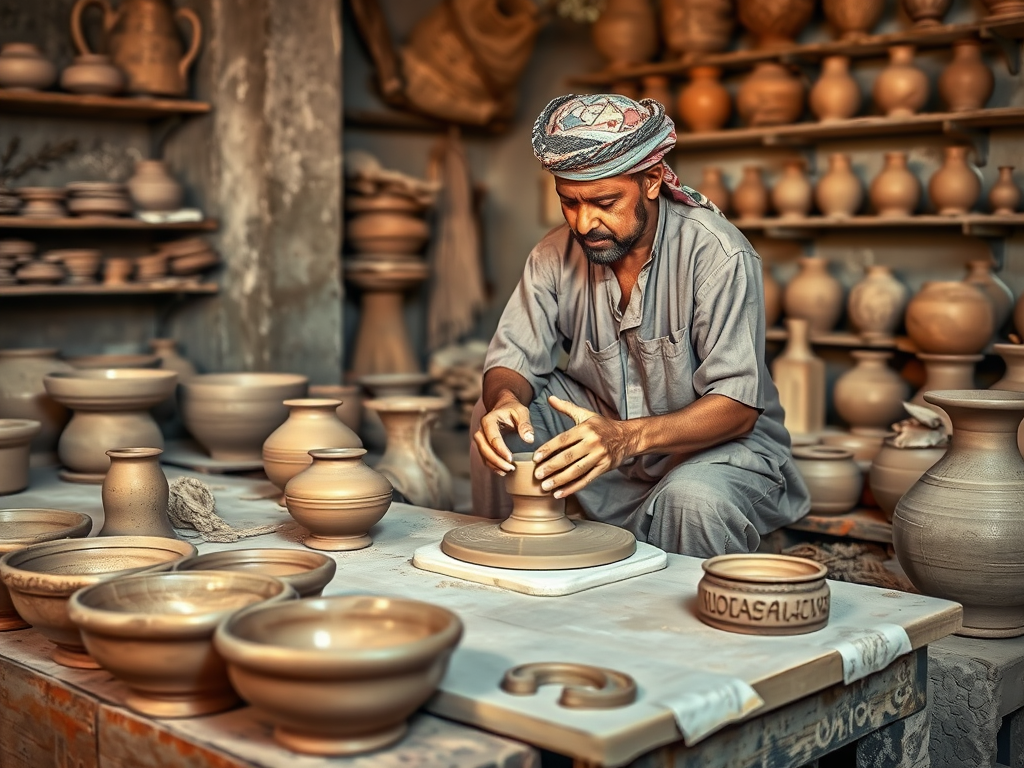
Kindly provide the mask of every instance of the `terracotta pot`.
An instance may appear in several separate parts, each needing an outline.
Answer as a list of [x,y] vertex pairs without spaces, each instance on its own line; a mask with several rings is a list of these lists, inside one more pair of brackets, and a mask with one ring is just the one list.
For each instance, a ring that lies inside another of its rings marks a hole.
[[[996,344],[993,349],[1003,360],[1006,366],[1006,370],[1004,376],[989,388],[995,390],[1024,392],[1024,345],[1012,344]],[[1018,430],[1017,439],[1018,448],[1024,456],[1024,422]]]
[[945,455],[947,447],[928,447],[898,448],[893,445],[891,440],[887,440],[872,462],[869,472],[869,483],[874,497],[887,519],[892,520],[895,508],[902,496],[914,485],[924,472]]
[[642,78],[642,86],[641,99],[650,99],[659,102],[664,108],[666,113],[670,118],[674,117],[674,111],[675,105],[670,86],[670,81],[668,77],[663,75],[649,75]]
[[800,160],[785,161],[781,177],[772,190],[771,197],[773,206],[779,216],[785,219],[798,219],[806,217],[811,211],[813,196],[813,189],[804,172],[804,162]]
[[1014,297],[1010,288],[992,271],[993,261],[989,259],[972,259],[967,262],[968,272],[963,282],[973,285],[983,292],[992,304],[994,327],[997,332],[1003,328],[1013,311],[1014,303]]
[[939,25],[952,4],[952,0],[901,0],[901,4],[908,17],[919,27],[926,27]]
[[950,111],[965,111],[983,108],[991,97],[994,87],[994,76],[983,60],[980,41],[975,39],[961,39],[953,42],[953,59],[943,71],[939,79],[938,87],[940,96]]
[[700,187],[700,191],[724,213],[728,213],[731,208],[731,195],[725,184],[720,167],[706,165],[703,169],[703,177]]
[[418,254],[430,238],[430,228],[422,216],[396,211],[378,211],[359,214],[351,218],[346,225],[346,237],[353,250],[358,253],[377,254]]
[[852,171],[849,154],[834,153],[829,156],[829,169],[819,181],[815,190],[815,200],[819,209],[823,215],[833,218],[847,218],[855,215],[863,205],[864,191],[860,178]]
[[928,191],[933,206],[940,215],[961,215],[971,211],[980,196],[981,190],[981,182],[979,170],[967,163],[968,146],[950,146],[945,148],[945,157],[943,165],[929,180]]
[[757,47],[766,48],[784,47],[794,44],[800,33],[808,23],[813,15],[815,4],[814,0],[737,0],[737,16],[741,24],[747,28],[756,39]]
[[785,322],[788,333],[788,341],[782,353],[774,359],[771,367],[773,380],[778,390],[780,402],[785,412],[784,424],[787,430],[796,434],[816,433],[824,429],[825,415],[825,366],[823,361],[813,354],[809,341],[809,329],[806,321],[798,318],[787,318]]
[[110,459],[110,465],[102,484],[102,500],[104,512],[104,524],[98,535],[103,536],[135,535],[142,536],[160,536],[173,539],[177,538],[168,515],[168,483],[158,460],[163,451],[156,448],[124,448],[105,452]]
[[843,40],[855,40],[860,39],[870,34],[881,18],[885,5],[885,0],[864,0],[860,2],[849,2],[849,0],[823,0],[823,9],[825,18]]
[[925,370],[925,382],[910,400],[911,403],[928,408],[936,413],[942,421],[947,435],[952,432],[952,424],[947,415],[941,410],[929,404],[923,397],[926,392],[934,390],[961,389],[975,389],[975,365],[984,359],[984,355],[946,355],[918,353],[917,357],[921,362]]
[[861,471],[854,460],[852,451],[842,448],[827,446],[809,446],[792,448],[794,464],[804,481],[810,494],[811,512],[818,514],[842,514],[853,509],[860,498],[863,482]]
[[828,56],[823,59],[821,75],[812,88],[809,95],[809,107],[818,119],[823,122],[848,119],[856,115],[860,108],[862,98],[859,86],[849,72],[850,59],[845,56]]
[[921,195],[921,185],[915,174],[908,169],[906,152],[887,152],[885,156],[886,160],[884,168],[872,181],[869,192],[870,199],[878,215],[885,217],[903,217],[913,215],[919,203]]
[[623,69],[650,61],[654,58],[658,48],[657,24],[654,10],[649,0],[608,0],[602,13],[592,27],[593,42],[598,51],[607,61],[607,69],[612,70]]
[[209,552],[177,562],[173,567],[174,571],[190,572],[195,571],[233,571],[259,574],[276,578],[289,585],[300,598],[319,597],[336,572],[337,563],[332,556],[305,550],[280,548],[261,548]]
[[735,13],[733,0],[660,0],[661,30],[666,46],[673,56],[684,58],[691,54],[721,52],[729,48],[735,24]]
[[1014,166],[1000,166],[998,179],[989,192],[988,201],[993,214],[998,215],[1010,215],[1016,212],[1021,200],[1021,191],[1013,179]]
[[141,160],[136,163],[134,175],[126,182],[132,202],[141,210],[163,212],[181,209],[184,192],[182,187],[170,174],[165,162],[161,160]]
[[43,384],[43,377],[50,373],[73,370],[71,366],[58,358],[56,349],[4,349],[0,350],[0,418],[39,420],[41,425],[40,432],[31,440],[31,452],[36,455],[35,463],[56,463],[56,447],[62,430],[70,417],[69,411],[48,395]]
[[969,284],[950,281],[927,281],[908,304],[905,319],[908,334],[919,351],[950,355],[969,355],[981,352],[990,341],[994,331],[993,315],[990,302],[980,290]]
[[73,64],[64,69],[61,75],[60,84],[62,89],[70,92],[82,94],[111,95],[121,92],[124,88],[126,79],[123,73],[113,65],[109,56],[101,54],[86,54],[75,57]]
[[906,416],[903,403],[910,395],[909,386],[887,363],[893,357],[891,352],[856,350],[850,353],[856,362],[855,366],[836,380],[833,390],[833,400],[837,413],[852,428],[886,429]]
[[782,288],[774,277],[769,265],[762,260],[763,289],[764,299],[766,328],[775,327],[782,313]]
[[35,45],[27,43],[7,43],[0,48],[0,87],[16,90],[44,90],[50,87],[56,82],[57,72],[55,67],[40,51]]
[[[798,121],[804,110],[805,85],[786,66],[770,61],[756,64],[753,71],[744,81],[737,93],[736,104],[737,112],[746,125],[753,127],[764,126],[785,125]],[[768,4],[775,0],[756,0]]]
[[900,563],[909,579],[925,594],[960,602],[964,606],[963,627],[957,634],[990,638],[1024,636],[1024,593],[1020,588],[1024,574],[1024,459],[1017,448],[1017,430],[1024,416],[1024,393],[976,390],[966,391],[942,390],[928,393],[925,399],[945,410],[953,422],[953,435],[948,452],[900,499],[893,516],[893,544]]
[[784,308],[786,317],[806,319],[811,333],[828,333],[835,327],[843,311],[844,290],[842,284],[829,271],[827,260],[819,257],[801,257],[799,273],[787,285],[784,292]]
[[865,341],[877,341],[890,339],[902,319],[909,293],[907,288],[894,276],[889,268],[883,265],[870,265],[867,270],[865,277],[854,286],[850,293],[847,304],[848,314],[853,325]]
[[891,429],[861,428],[854,429],[849,432],[827,432],[821,435],[821,444],[825,446],[842,448],[850,451],[864,475],[863,462],[872,462],[882,448],[885,440],[893,437],[895,433]]
[[357,385],[310,385],[309,390],[310,397],[335,399],[341,401],[341,405],[337,406],[336,413],[343,424],[358,435],[363,413],[361,387]]
[[988,12],[988,18],[1024,13],[1024,0],[982,0],[983,5],[985,6]]
[[720,82],[721,69],[717,67],[700,66],[690,69],[690,81],[680,92],[677,107],[680,118],[692,132],[705,132],[719,130],[727,123],[731,114],[732,104],[730,94]]
[[744,166],[741,180],[734,190],[732,197],[732,206],[740,219],[757,218],[763,217],[768,213],[769,193],[763,182],[760,166]]
[[875,81],[873,89],[873,99],[883,113],[890,117],[899,118],[908,117],[920,111],[928,101],[929,91],[929,83],[927,75],[914,64],[915,47],[908,45],[897,45],[890,48],[890,63],[879,75]]
[[41,426],[39,421],[23,419],[0,419],[0,496],[20,492],[29,486],[30,442],[40,432]]

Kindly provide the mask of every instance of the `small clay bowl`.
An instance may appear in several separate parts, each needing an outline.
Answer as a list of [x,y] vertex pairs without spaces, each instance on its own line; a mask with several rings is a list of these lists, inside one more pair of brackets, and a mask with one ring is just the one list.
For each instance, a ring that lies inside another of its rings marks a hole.
[[826,582],[827,570],[823,565],[808,559],[781,555],[752,553],[716,556],[702,562],[704,574],[698,585],[697,615],[704,623],[721,630],[744,634],[767,635],[796,635],[815,631],[827,626],[830,606],[830,591]]
[[229,550],[207,553],[175,563],[174,570],[185,572],[210,570],[255,573],[276,577],[293,588],[300,598],[320,596],[324,588],[331,580],[336,572],[337,564],[333,557],[305,550],[278,548]]
[[67,358],[67,362],[78,369],[155,369],[160,367],[162,360],[159,356],[148,354],[96,354],[77,356]]
[[209,571],[146,573],[113,578],[75,592],[68,602],[68,617],[79,628],[86,650],[95,661],[129,687],[126,706],[145,715],[163,718],[192,717],[227,710],[240,701],[228,681],[226,664],[211,644],[216,626],[233,613],[255,603],[275,603],[296,598],[293,588],[278,579],[258,573]]
[[792,448],[793,463],[805,482],[809,492],[811,512],[817,514],[843,514],[853,509],[860,498],[863,487],[863,471],[854,459],[853,451],[845,448],[823,445]]
[[69,619],[67,611],[68,599],[77,590],[115,576],[144,571],[169,569],[175,561],[196,554],[196,548],[190,543],[167,538],[143,536],[112,536],[99,538],[75,539],[37,544],[9,553],[0,558],[0,579],[10,591],[15,608],[25,621],[57,645],[52,660],[66,666],[94,669],[99,667],[85,650],[78,628]]
[[214,645],[228,663],[230,680],[241,697],[262,711],[274,725],[274,740],[292,751],[322,755],[351,755],[381,749],[403,738],[407,718],[433,694],[445,673],[450,655],[462,636],[462,623],[454,613],[438,606],[406,599],[365,596],[339,596],[248,608],[224,621],[215,632]]
[[[19,550],[34,544],[61,539],[71,539],[88,537],[94,523],[89,516],[78,512],[50,509],[21,508],[0,510],[0,555]],[[30,626],[17,613],[6,586],[0,581],[0,631],[24,628]]]

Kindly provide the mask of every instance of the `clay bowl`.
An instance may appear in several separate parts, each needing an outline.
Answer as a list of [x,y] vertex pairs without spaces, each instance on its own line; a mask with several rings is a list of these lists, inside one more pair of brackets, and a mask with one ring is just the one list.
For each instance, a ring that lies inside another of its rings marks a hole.
[[240,701],[228,681],[226,665],[211,643],[216,626],[232,614],[255,603],[276,603],[296,598],[293,588],[276,578],[260,574],[219,571],[145,573],[109,579],[73,593],[68,604],[68,617],[78,628],[90,657],[128,686],[127,707],[148,716],[164,718],[190,717],[224,711]]
[[830,591],[826,582],[827,570],[823,565],[808,559],[780,555],[755,553],[724,555],[707,559],[702,565],[705,572],[698,585],[697,616],[705,623],[718,629],[744,634],[769,635],[791,635],[809,633],[825,627],[828,621],[830,604]]
[[197,375],[180,386],[181,410],[187,431],[218,461],[262,461],[262,446],[271,433],[287,419],[289,409],[283,401],[306,397],[308,378],[302,375],[282,373],[227,373]]
[[107,369],[86,369],[48,374],[44,378],[44,386],[51,397],[69,408],[86,410],[127,409],[145,409],[155,406],[173,394],[177,383],[177,373],[173,371],[155,370],[137,368]]
[[174,566],[174,570],[185,572],[210,570],[254,573],[275,577],[291,586],[300,598],[320,596],[324,588],[335,575],[337,564],[333,557],[306,550],[275,548],[260,549],[241,549],[207,553],[181,561]]
[[[0,510],[0,555],[19,550],[34,544],[61,539],[75,539],[87,537],[93,525],[91,517],[82,513],[52,509],[23,508]],[[29,626],[17,613],[8,590],[0,581],[0,631],[24,628]]]
[[78,369],[152,369],[159,368],[162,360],[159,356],[148,354],[96,354],[78,356],[67,358],[67,362]]
[[365,596],[340,596],[253,607],[232,616],[217,628],[214,645],[228,663],[230,680],[242,698],[263,712],[274,723],[274,739],[292,751],[323,755],[350,755],[381,749],[399,740],[406,732],[406,719],[434,693],[445,673],[450,656],[462,634],[462,623],[454,613],[438,606],[406,599]]
[[149,570],[167,570],[177,560],[196,554],[196,549],[191,543],[160,537],[136,536],[113,536],[100,538],[74,539],[37,544],[7,554],[0,558],[0,579],[10,592],[15,608],[25,621],[58,646],[53,653],[53,660],[65,666],[94,669],[99,667],[87,654],[78,629],[67,615],[68,598],[76,591],[111,577]]

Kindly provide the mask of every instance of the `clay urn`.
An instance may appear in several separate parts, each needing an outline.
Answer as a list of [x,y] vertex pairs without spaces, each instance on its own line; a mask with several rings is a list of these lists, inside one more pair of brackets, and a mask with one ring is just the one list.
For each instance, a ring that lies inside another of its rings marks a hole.
[[768,213],[769,199],[769,193],[763,182],[762,174],[760,166],[749,165],[744,167],[740,181],[733,191],[732,200],[732,206],[739,219],[754,219],[763,217]]
[[817,445],[792,448],[792,453],[795,466],[807,486],[810,496],[810,511],[815,514],[841,514],[852,510],[860,499],[863,483],[862,473],[853,457],[853,452],[847,449],[832,446]]
[[73,93],[103,95],[111,95],[119,93],[123,90],[126,82],[124,74],[112,63],[109,56],[102,54],[84,54],[74,58],[73,64],[65,68],[61,74],[60,83],[62,89]]
[[814,355],[810,345],[807,320],[788,317],[785,321],[788,337],[786,347],[772,362],[771,370],[772,378],[778,390],[780,402],[785,412],[784,426],[791,434],[804,435],[820,432],[824,428],[825,414],[825,362]]
[[0,495],[18,493],[29,486],[30,448],[31,441],[41,430],[41,423],[34,420],[0,418]]
[[805,165],[803,160],[786,160],[780,178],[772,189],[771,197],[772,205],[780,217],[786,219],[800,219],[805,217],[811,212],[813,197],[813,188],[805,173]]
[[693,54],[722,52],[729,48],[735,24],[734,0],[660,0],[661,30],[666,47],[673,56],[684,59]]
[[829,272],[828,260],[818,257],[801,257],[799,273],[787,284],[784,293],[784,309],[786,317],[806,319],[811,333],[823,334],[832,331],[842,314],[844,301],[844,290],[841,282]]
[[680,118],[692,132],[707,132],[721,129],[729,120],[732,109],[732,101],[729,93],[720,81],[721,68],[709,66],[697,66],[689,70],[690,81],[680,92],[677,107]]
[[[997,344],[992,348],[1004,361],[1006,368],[1004,376],[989,388],[993,390],[1024,392],[1024,345],[1016,344]],[[1024,423],[1018,428],[1017,441],[1018,448],[1024,456]]]
[[341,403],[336,410],[337,416],[349,429],[358,434],[361,428],[362,410],[362,403],[363,399],[360,385],[354,384],[349,385],[309,385],[309,396],[313,398],[327,398],[339,400]]
[[1020,588],[1024,574],[1024,460],[1017,446],[1018,429],[1024,417],[1024,393],[987,390],[940,390],[927,393],[924,399],[946,411],[953,423],[953,435],[946,455],[926,471],[898,502],[893,517],[893,544],[900,564],[908,577],[922,593],[963,604],[963,624],[958,634],[989,639],[1024,636],[1024,592]]
[[907,155],[903,152],[886,152],[885,157],[885,167],[872,181],[869,192],[870,200],[878,215],[884,217],[903,217],[913,215],[919,203],[922,189],[920,182],[914,173],[910,171],[907,165]]
[[909,117],[921,110],[927,102],[929,94],[929,83],[927,75],[920,69],[914,65],[915,48],[910,45],[895,45],[890,48],[890,62],[876,79],[873,88],[873,99],[882,112],[890,117],[897,118]]
[[607,0],[603,11],[592,27],[592,35],[595,48],[607,61],[607,69],[613,71],[627,68],[650,61],[655,57],[659,44],[655,11],[649,0]]
[[910,395],[909,385],[887,364],[893,353],[880,351],[855,350],[850,353],[856,365],[837,379],[833,388],[833,400],[835,408],[841,418],[855,431],[862,428],[875,429],[887,429],[892,424],[904,418],[905,412],[903,403]]
[[993,18],[997,17],[1024,13],[1024,0],[982,0],[982,4],[986,7],[988,14],[987,18]]
[[874,499],[888,520],[892,519],[897,504],[902,497],[930,467],[945,455],[947,445],[897,448],[891,439],[887,439],[872,461],[868,476],[868,480]]
[[863,38],[870,34],[880,19],[885,7],[885,0],[859,0],[855,3],[848,0],[823,0],[823,10],[826,19],[837,33],[839,38],[845,40],[855,40]]
[[945,148],[945,156],[943,165],[931,178],[928,185],[928,192],[933,206],[940,215],[962,215],[971,211],[981,194],[981,180],[979,170],[967,162],[968,146],[950,146]]
[[1000,166],[998,170],[998,179],[989,192],[988,201],[993,214],[998,215],[1011,215],[1016,212],[1021,200],[1021,191],[1014,181],[1013,176],[1014,166]]
[[780,48],[793,45],[800,33],[812,18],[815,5],[815,0],[737,0],[737,16],[739,21],[754,37],[758,48]]
[[41,425],[39,433],[32,439],[31,448],[34,464],[57,463],[56,448],[62,430],[70,417],[69,410],[49,396],[43,384],[43,377],[50,373],[73,370],[72,366],[58,358],[58,350],[50,348],[27,348],[23,349],[0,349],[0,418],[37,420]]
[[321,596],[323,590],[333,578],[337,569],[337,562],[333,557],[319,552],[289,548],[247,548],[236,550],[225,550],[209,552],[179,561],[172,566],[174,571],[229,571],[255,573],[276,578],[291,586],[300,598]]
[[927,281],[908,304],[905,316],[905,321],[908,334],[918,350],[929,353],[956,355],[970,355],[980,353],[991,340],[994,330],[993,314],[990,301],[981,290],[970,284],[952,281]]
[[952,4],[953,0],[901,0],[902,7],[906,14],[917,27],[939,26]]
[[0,49],[0,87],[15,90],[44,90],[50,87],[56,82],[57,72],[54,64],[47,59],[34,44],[13,42],[5,44]]
[[667,115],[672,119],[675,106],[671,90],[669,77],[662,75],[649,75],[642,78],[642,86],[641,99],[650,99],[659,102],[664,108]]
[[110,450],[106,452],[111,464],[102,482],[102,499],[104,514],[104,523],[98,535],[103,536],[137,535],[142,536],[161,536],[172,539],[177,538],[168,516],[168,482],[160,466],[159,457],[164,451],[157,448],[138,447]]
[[963,282],[973,285],[982,291],[992,304],[994,325],[996,332],[1000,331],[1009,319],[1014,307],[1014,297],[1010,288],[992,271],[993,263],[991,258],[973,259],[967,262],[967,274]]
[[135,206],[142,211],[152,211],[163,212],[181,209],[184,193],[181,184],[172,177],[165,162],[161,160],[140,160],[136,162],[134,175],[126,181],[130,197]]
[[985,106],[992,94],[994,87],[994,76],[982,58],[981,41],[971,38],[953,41],[953,59],[944,69],[939,79],[938,86],[939,94],[949,110],[955,112],[979,109]]
[[851,323],[865,341],[873,342],[891,339],[896,328],[902,320],[909,293],[905,285],[896,278],[889,267],[882,265],[870,265],[867,269],[865,277],[852,288],[847,301],[847,310]]
[[952,355],[917,353],[917,357],[925,369],[925,381],[909,402],[932,410],[938,415],[947,435],[951,433],[952,425],[948,417],[942,410],[931,405],[923,398],[927,391],[951,389],[975,389],[975,365],[984,359],[984,355]]
[[764,299],[766,328],[770,328],[776,325],[782,313],[782,289],[778,282],[773,275],[770,266],[762,260],[763,289]]
[[848,119],[856,115],[860,108],[862,97],[859,85],[849,72],[850,61],[848,56],[826,56],[822,61],[821,74],[809,93],[809,107],[818,119],[823,122]]
[[753,71],[744,81],[737,92],[736,103],[737,111],[744,124],[753,127],[784,125],[798,121],[804,110],[805,87],[803,82],[786,67],[776,62],[764,61],[756,64]]
[[702,181],[698,190],[703,194],[723,212],[727,214],[731,208],[731,196],[723,178],[721,169],[716,166],[704,166],[702,173]]
[[819,181],[815,190],[815,201],[823,215],[833,218],[848,218],[857,214],[863,204],[864,190],[859,177],[853,172],[849,155],[842,153],[832,153],[829,157],[829,168]]

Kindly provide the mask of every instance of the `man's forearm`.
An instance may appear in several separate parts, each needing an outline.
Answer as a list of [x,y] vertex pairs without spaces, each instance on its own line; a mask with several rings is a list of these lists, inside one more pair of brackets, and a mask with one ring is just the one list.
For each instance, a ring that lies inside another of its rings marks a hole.
[[487,410],[491,411],[504,398],[511,395],[522,404],[528,406],[532,402],[534,395],[532,387],[525,377],[513,370],[501,367],[497,367],[488,370],[484,375],[482,386],[482,400]]
[[757,410],[722,395],[709,394],[704,396],[682,409],[668,414],[627,420],[619,423],[625,431],[628,444],[627,455],[666,454],[691,454],[732,440],[751,432],[759,414]]

